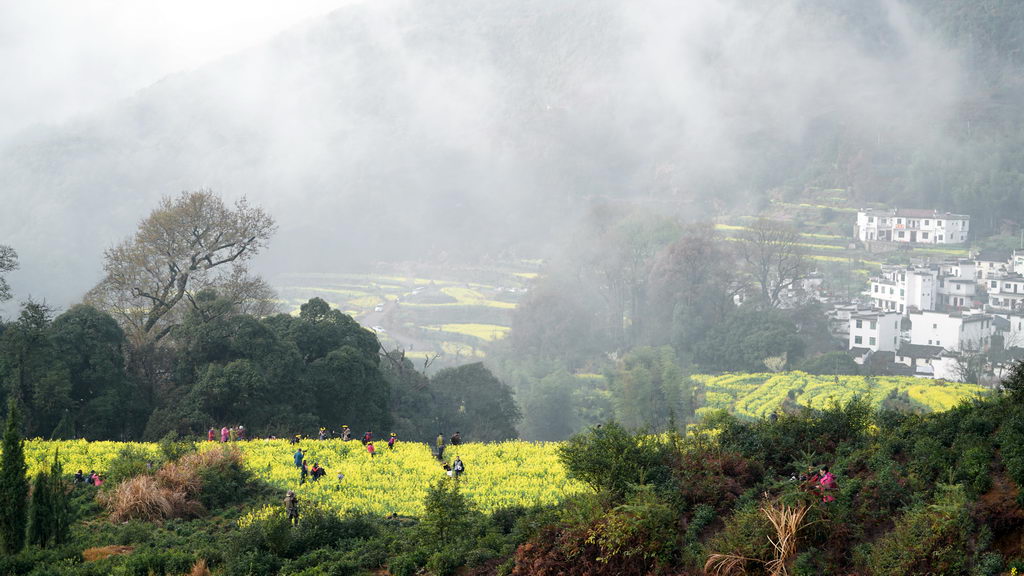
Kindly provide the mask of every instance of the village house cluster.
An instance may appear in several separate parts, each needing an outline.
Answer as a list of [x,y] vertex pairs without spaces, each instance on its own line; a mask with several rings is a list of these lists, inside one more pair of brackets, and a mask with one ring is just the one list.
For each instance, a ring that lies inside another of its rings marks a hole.
[[[829,312],[829,325],[834,335],[845,340],[856,362],[888,365],[891,372],[951,380],[963,380],[965,363],[971,358],[987,358],[995,339],[999,339],[1007,362],[1024,355],[1024,249],[1008,253],[983,251],[966,258],[942,260],[922,259],[906,265],[884,265],[876,276],[870,278],[868,289],[855,302],[835,304]],[[922,210],[893,209],[889,210],[863,210],[858,213],[856,235],[863,242],[902,242],[922,244],[962,244],[968,239],[969,216]],[[1003,368],[999,362],[987,362],[988,371],[998,376]]]

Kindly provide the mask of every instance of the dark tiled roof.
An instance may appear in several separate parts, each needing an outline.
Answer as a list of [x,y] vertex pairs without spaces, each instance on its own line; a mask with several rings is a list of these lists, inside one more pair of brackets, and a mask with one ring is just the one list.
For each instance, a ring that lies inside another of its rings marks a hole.
[[975,258],[976,261],[997,262],[1008,262],[1011,257],[1010,253],[1000,250],[982,250]]
[[944,349],[943,347],[939,346],[912,344],[908,343],[902,343],[897,353],[898,356],[917,358],[931,358],[939,356]]

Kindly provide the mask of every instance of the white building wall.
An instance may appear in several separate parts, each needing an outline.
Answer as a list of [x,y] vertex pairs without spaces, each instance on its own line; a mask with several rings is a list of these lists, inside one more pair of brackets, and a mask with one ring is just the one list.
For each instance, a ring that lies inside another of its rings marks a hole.
[[911,343],[923,345],[934,345],[941,346],[948,350],[957,352],[965,350],[988,350],[992,329],[991,319],[969,321],[965,322],[964,318],[936,312],[910,313],[910,319],[912,324],[911,333]]
[[849,348],[868,348],[874,351],[888,351],[895,352],[899,345],[901,314],[894,312],[885,312],[869,315],[858,315],[850,318],[850,334],[848,344]]

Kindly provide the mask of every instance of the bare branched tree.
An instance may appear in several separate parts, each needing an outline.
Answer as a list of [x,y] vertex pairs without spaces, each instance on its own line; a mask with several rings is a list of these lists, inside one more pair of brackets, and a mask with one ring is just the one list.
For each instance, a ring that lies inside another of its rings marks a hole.
[[160,342],[181,320],[184,306],[195,305],[194,296],[200,291],[214,289],[222,297],[236,302],[242,311],[258,313],[273,309],[273,293],[264,281],[249,275],[245,262],[263,248],[275,229],[274,220],[261,209],[250,207],[243,198],[231,208],[209,189],[193,192],[185,192],[175,198],[165,197],[157,209],[141,222],[134,236],[105,252],[105,277],[87,296],[88,301],[112,313],[123,325],[136,344]]
[[786,290],[794,287],[805,278],[809,270],[808,265],[799,241],[800,235],[794,228],[783,222],[761,219],[750,226],[741,237],[742,245],[741,253],[752,279],[760,289],[762,302],[765,307],[776,308],[780,306],[782,293]]

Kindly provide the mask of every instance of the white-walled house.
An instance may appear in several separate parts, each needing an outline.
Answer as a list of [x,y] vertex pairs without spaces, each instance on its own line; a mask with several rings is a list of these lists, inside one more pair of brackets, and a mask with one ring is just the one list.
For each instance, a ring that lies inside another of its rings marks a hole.
[[880,309],[905,313],[911,309],[927,311],[977,308],[981,303],[975,273],[974,261],[966,262],[949,262],[909,265],[883,265],[880,274],[869,279],[869,290],[864,293]]
[[1014,250],[1012,254],[1012,272],[1024,275],[1024,250]]
[[865,294],[872,299],[873,304],[882,310],[893,311],[903,314],[911,307],[926,310],[935,310],[937,297],[937,270],[921,267],[916,268],[901,266],[883,266],[880,276],[870,278],[870,289]]
[[938,283],[938,306],[935,308],[956,309],[973,308],[977,302],[978,286],[975,280],[971,278],[940,277]]
[[938,262],[939,276],[944,277],[950,277],[977,280],[976,265],[975,260],[961,258],[961,259]]
[[979,281],[989,280],[992,276],[1002,276],[1012,271],[1012,257],[1009,253],[993,250],[983,250],[974,256],[976,268],[976,274]]
[[991,274],[985,282],[988,293],[988,302],[989,306],[996,309],[1013,311],[1024,310],[1024,276],[1017,274],[1004,274]]
[[830,332],[834,337],[844,340],[849,340],[850,318],[855,315],[872,312],[876,309],[868,305],[857,303],[843,303],[834,305],[832,309],[826,312]]
[[894,352],[899,348],[902,314],[898,312],[876,310],[868,312],[861,312],[851,315],[849,322],[849,332],[848,349],[866,348],[876,352],[881,351]]
[[901,209],[864,209],[858,212],[857,221],[857,237],[861,242],[878,241],[898,242],[916,244],[960,244],[968,241],[970,219],[968,215],[941,213],[935,210]]
[[968,351],[977,352],[987,352],[990,345],[993,328],[992,317],[986,314],[953,312],[949,313],[911,310],[909,316],[911,323],[911,343],[917,345],[940,346],[947,350],[958,352]]
[[996,331],[1001,334],[1003,341],[1003,346],[1005,349],[1016,348],[1024,348],[1024,311],[1011,312],[1007,311],[1000,312],[992,311],[992,315],[1001,319],[1002,325],[1002,330],[996,324]]

